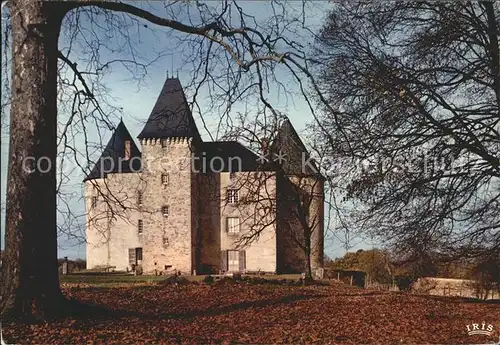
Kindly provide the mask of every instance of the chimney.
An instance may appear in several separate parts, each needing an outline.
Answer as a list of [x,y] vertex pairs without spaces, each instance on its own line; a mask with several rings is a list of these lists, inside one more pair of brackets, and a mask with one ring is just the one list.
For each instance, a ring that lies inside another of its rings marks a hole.
[[130,140],[126,140],[124,144],[125,144],[124,153],[124,159],[128,161],[131,157],[131,142]]

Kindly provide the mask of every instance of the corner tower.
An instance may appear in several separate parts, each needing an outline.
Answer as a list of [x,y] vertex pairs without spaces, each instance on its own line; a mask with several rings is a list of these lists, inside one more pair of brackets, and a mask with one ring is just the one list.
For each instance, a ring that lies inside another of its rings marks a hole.
[[182,87],[178,79],[171,78],[166,80],[160,94],[144,127],[138,137],[142,146],[142,176],[145,186],[142,192],[142,203],[141,207],[142,227],[140,234],[143,247],[143,271],[148,272],[156,270],[175,269],[189,275],[195,270],[196,256],[194,245],[196,241],[197,218],[195,212],[195,201],[197,177],[192,166],[192,156],[201,139],[185,97]]
[[140,247],[139,239],[134,226],[137,222],[138,214],[135,202],[135,194],[140,184],[141,166],[141,154],[124,123],[121,120],[101,155],[88,175],[84,179],[85,186],[86,212],[86,259],[88,269],[106,266],[112,266],[119,270],[126,270],[129,265],[127,254],[130,247]]
[[310,157],[309,153],[289,119],[286,119],[279,128],[275,139],[270,148],[270,153],[284,158],[279,167],[279,174],[277,178],[277,196],[278,200],[277,217],[277,232],[278,272],[282,273],[301,272],[305,271],[304,264],[307,255],[304,249],[310,242],[310,262],[313,275],[315,270],[323,267],[324,243],[324,178]]

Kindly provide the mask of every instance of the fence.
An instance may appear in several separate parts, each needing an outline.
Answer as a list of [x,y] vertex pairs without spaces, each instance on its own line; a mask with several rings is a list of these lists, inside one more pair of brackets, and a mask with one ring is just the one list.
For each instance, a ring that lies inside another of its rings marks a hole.
[[453,296],[470,298],[491,299],[500,299],[500,285],[497,284],[492,286],[492,288],[487,290],[477,282],[473,280],[443,278],[423,277],[425,278],[419,278],[412,286],[411,291],[417,293],[421,293],[433,295],[448,296]]
[[390,284],[387,284],[370,281],[368,280],[365,284],[365,288],[373,289],[377,290],[394,291],[400,291],[399,287],[394,283]]

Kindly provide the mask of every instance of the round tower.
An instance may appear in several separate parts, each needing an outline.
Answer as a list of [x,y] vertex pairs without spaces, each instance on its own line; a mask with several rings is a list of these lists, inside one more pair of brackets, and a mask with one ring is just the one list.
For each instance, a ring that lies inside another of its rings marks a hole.
[[278,174],[283,175],[278,180],[278,211],[277,215],[278,255],[278,265],[280,273],[294,273],[303,272],[307,268],[306,261],[308,243],[310,243],[310,260],[313,277],[318,273],[317,269],[323,267],[324,239],[324,178],[320,173],[290,121],[286,119],[280,127],[270,150],[274,157],[282,157],[281,161],[276,162]]

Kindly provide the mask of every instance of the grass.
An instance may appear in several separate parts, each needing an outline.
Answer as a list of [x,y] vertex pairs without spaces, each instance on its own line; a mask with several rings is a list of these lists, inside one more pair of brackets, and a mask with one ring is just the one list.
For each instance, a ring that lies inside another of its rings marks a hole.
[[[154,275],[138,275],[136,276],[122,272],[112,273],[88,272],[81,273],[77,273],[68,275],[60,275],[60,282],[64,284],[83,284],[91,286],[97,286],[110,287],[118,285],[135,284],[146,284],[158,282],[164,280],[169,276],[161,275],[156,276]],[[296,274],[290,274],[286,275],[271,275],[259,276],[260,278],[271,279],[291,279],[296,280],[300,278],[300,275]],[[202,275],[196,276],[184,276],[188,281],[198,282],[203,280],[206,276]]]
[[100,285],[109,285],[120,284],[127,283],[125,284],[148,283],[157,282],[165,279],[167,276],[160,276],[142,275],[136,276],[128,274],[93,274],[85,273],[83,274],[60,275],[60,282],[63,283],[77,284]]

